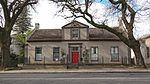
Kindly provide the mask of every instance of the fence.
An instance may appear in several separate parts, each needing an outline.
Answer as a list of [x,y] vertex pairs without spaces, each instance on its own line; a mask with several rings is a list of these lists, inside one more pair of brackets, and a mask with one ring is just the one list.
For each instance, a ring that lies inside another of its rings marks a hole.
[[[126,57],[122,57],[118,59],[120,60],[111,60],[111,58],[103,57],[99,58],[97,59],[99,60],[81,60],[83,61],[79,60],[79,64],[122,64],[123,65],[130,64],[130,59]],[[32,57],[25,58],[25,63],[28,64],[44,64],[42,65],[49,64],[69,64],[67,63],[71,64],[72,63],[71,60],[67,61],[67,59],[61,59],[57,61],[52,61],[54,60],[47,57],[43,56],[42,60],[40,61],[35,61],[35,58],[30,58]]]
[[2,65],[2,55],[0,51],[0,65]]

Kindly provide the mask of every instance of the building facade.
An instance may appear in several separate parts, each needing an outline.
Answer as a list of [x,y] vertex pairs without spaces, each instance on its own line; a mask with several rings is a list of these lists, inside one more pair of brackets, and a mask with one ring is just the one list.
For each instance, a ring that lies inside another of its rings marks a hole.
[[150,64],[150,35],[146,36],[145,36],[139,39],[139,40],[141,44],[141,51],[145,61],[145,63]]
[[95,28],[88,28],[90,27],[86,25],[77,21],[74,21],[65,25],[60,29],[39,29],[39,24],[36,24],[35,29],[32,33],[27,39],[26,50],[25,48],[26,52],[27,63],[32,64],[58,64],[62,63],[75,64],[81,64],[85,63],[90,64],[129,64],[130,56],[130,49],[122,42],[121,42],[119,38],[113,34],[103,29]]

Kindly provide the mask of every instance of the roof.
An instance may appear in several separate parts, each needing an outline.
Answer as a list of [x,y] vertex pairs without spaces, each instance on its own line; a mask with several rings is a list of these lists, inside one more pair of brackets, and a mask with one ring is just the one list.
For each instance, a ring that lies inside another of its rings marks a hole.
[[33,34],[29,37],[27,41],[56,41],[57,39],[57,41],[62,39],[62,30],[60,29],[38,29],[40,30],[35,30]]
[[[119,40],[119,38],[115,35],[107,31],[107,30],[95,28],[89,28],[89,26],[77,21],[73,21],[63,26],[62,29],[35,29],[33,33],[31,34],[27,40],[29,42],[38,42],[53,41],[65,41],[63,38],[63,29],[70,28],[87,28],[89,35],[89,39],[86,39],[86,41],[89,40],[97,40],[95,41],[100,40]],[[80,39],[78,40],[82,40],[84,39]]]
[[113,33],[109,32],[108,31],[104,29],[94,28],[90,28],[89,31],[89,39],[92,40],[119,40],[119,38],[115,35]]
[[[40,42],[55,41],[66,41],[64,40],[63,39],[63,33],[62,29],[38,29],[40,30],[35,30],[33,34],[26,40],[29,42]],[[113,34],[103,29],[93,28],[89,28],[89,39],[87,40],[119,40],[119,38]]]
[[143,39],[147,39],[150,38],[150,34],[145,34],[147,35],[144,35],[137,39],[139,40]]

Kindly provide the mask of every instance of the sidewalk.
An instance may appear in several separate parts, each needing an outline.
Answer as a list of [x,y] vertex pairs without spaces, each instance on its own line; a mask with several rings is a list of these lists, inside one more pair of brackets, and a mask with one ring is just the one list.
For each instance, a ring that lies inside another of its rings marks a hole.
[[11,73],[19,73],[17,74],[22,73],[27,73],[25,74],[30,73],[133,73],[131,72],[136,73],[150,73],[150,69],[146,69],[138,68],[137,69],[133,68],[101,68],[99,69],[30,69],[24,70],[26,69],[22,70],[16,70],[4,71],[0,71],[0,74]]

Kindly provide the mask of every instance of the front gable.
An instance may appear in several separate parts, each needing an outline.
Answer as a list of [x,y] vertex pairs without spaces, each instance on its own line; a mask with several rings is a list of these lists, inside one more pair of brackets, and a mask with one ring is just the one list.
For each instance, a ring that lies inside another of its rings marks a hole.
[[86,25],[77,21],[72,21],[72,22],[67,24],[62,27],[63,31],[63,34],[64,40],[88,40],[88,32],[89,26]]
[[76,21],[72,21],[72,22],[67,24],[62,27],[63,28],[89,28],[89,26],[80,22]]

